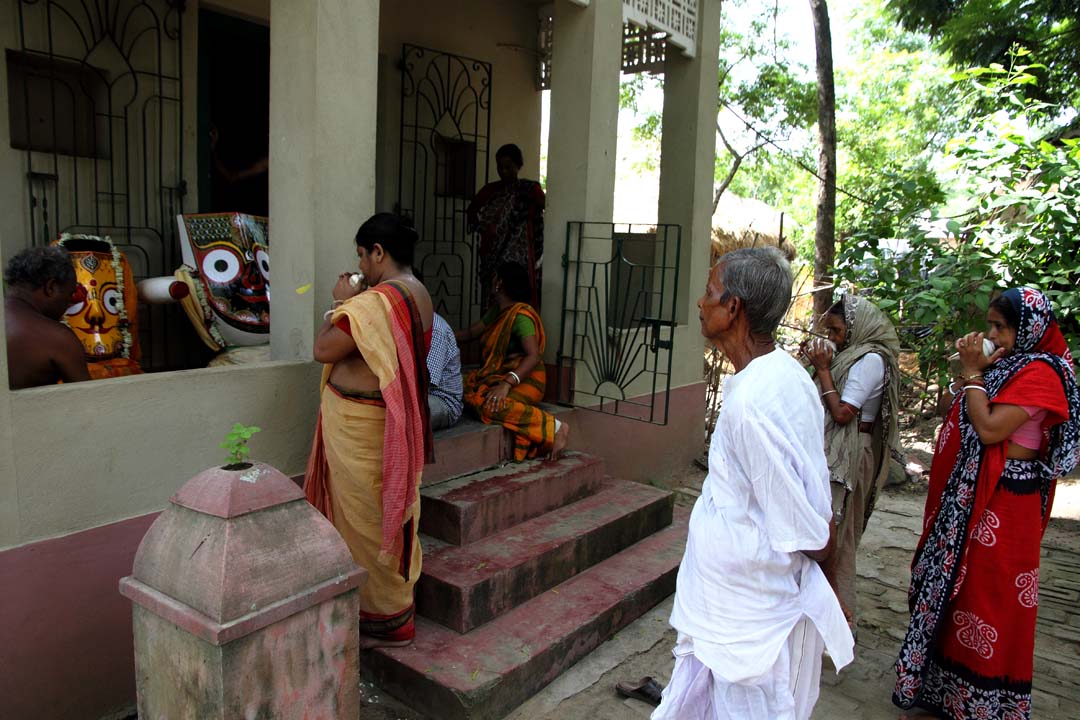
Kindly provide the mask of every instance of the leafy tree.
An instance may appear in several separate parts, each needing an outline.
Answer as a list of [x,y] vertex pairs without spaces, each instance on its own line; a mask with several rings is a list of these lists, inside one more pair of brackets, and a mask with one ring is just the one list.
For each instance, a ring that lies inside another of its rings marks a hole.
[[[783,142],[799,131],[805,132],[817,119],[815,84],[807,80],[807,67],[789,60],[790,40],[776,31],[780,5],[762,0],[731,0],[725,3],[725,23],[720,32],[720,67],[717,86],[718,98],[717,137],[727,153],[718,153],[715,172],[714,211],[724,192],[732,185],[743,164],[777,141]],[[662,81],[647,75],[636,75],[620,84],[620,108],[638,111],[638,98],[649,87]],[[661,131],[661,115],[657,112],[647,113],[634,131],[637,139],[656,142]],[[768,127],[768,136],[760,131]]]
[[1001,108],[977,117],[946,146],[943,170],[958,180],[954,205],[963,211],[952,216],[943,215],[939,196],[908,176],[897,174],[873,204],[878,220],[860,227],[843,248],[838,273],[853,283],[871,289],[879,306],[895,315],[901,326],[924,331],[906,338],[917,348],[923,369],[944,379],[952,339],[983,323],[983,316],[995,291],[1010,286],[1030,284],[1045,291],[1058,310],[1058,319],[1071,347],[1080,347],[1080,215],[1080,139],[1061,139],[1050,130],[1061,108],[1028,98],[1028,87],[1037,82],[1043,66],[1027,62],[1028,52],[1014,48],[1009,68],[997,64],[956,74],[957,85],[988,106]]
[[847,62],[842,66],[837,76],[839,186],[851,193],[838,195],[838,232],[841,240],[862,226],[882,219],[874,204],[881,192],[887,193],[901,175],[909,180],[908,192],[921,192],[920,202],[926,207],[943,202],[945,190],[940,183],[936,162],[949,138],[960,130],[960,119],[969,113],[960,109],[964,95],[951,79],[951,66],[932,46],[927,35],[901,30],[885,12],[882,0],[865,0],[849,22],[851,30]]
[[928,33],[959,67],[988,66],[994,63],[1007,64],[1009,49],[1015,45],[1028,48],[1046,64],[1030,70],[1040,83],[1031,87],[1038,90],[1040,98],[1057,104],[1075,107],[1080,99],[1080,4],[1075,0],[889,0],[889,9],[905,28]]

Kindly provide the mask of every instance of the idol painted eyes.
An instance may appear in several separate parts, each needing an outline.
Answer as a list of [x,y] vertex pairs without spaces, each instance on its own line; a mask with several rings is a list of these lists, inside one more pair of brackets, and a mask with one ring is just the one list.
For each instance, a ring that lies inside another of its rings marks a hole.
[[260,272],[268,283],[270,282],[270,274],[269,255],[267,251],[261,248],[256,250],[255,259]]
[[207,252],[202,262],[202,271],[204,276],[211,281],[220,284],[228,284],[239,276],[241,269],[241,259],[233,252],[223,248],[218,248]]

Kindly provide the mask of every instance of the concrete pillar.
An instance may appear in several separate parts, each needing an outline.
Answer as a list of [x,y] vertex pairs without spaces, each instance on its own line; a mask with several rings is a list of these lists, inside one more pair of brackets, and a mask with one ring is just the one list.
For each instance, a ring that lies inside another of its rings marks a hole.
[[710,256],[712,201],[716,140],[718,59],[721,0],[698,0],[697,48],[694,58],[688,58],[676,47],[668,44],[664,69],[664,96],[658,217],[660,223],[679,224],[682,229],[679,286],[676,302],[676,318],[680,326],[676,332],[672,387],[702,380],[701,347],[696,305],[705,285]]
[[611,222],[612,218],[616,160],[619,82],[621,69],[622,25],[622,3],[617,0],[594,0],[586,8],[567,0],[556,0],[554,7],[554,24],[548,155],[548,175],[542,298],[542,318],[550,338],[546,354],[548,360],[554,359],[558,345],[563,287],[562,257],[566,244],[567,223],[573,221]]
[[[379,0],[271,0],[270,179],[270,221],[273,287],[271,298],[271,343],[273,359],[311,359],[314,334],[331,302],[331,290],[339,273],[357,267],[353,237],[360,224],[375,211],[376,128]],[[297,290],[309,285],[311,289],[301,294]]]

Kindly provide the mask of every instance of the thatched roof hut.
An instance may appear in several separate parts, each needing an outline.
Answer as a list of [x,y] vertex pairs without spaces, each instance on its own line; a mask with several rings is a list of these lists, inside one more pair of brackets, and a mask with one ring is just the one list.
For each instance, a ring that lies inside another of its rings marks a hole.
[[[780,247],[789,260],[795,258],[796,250],[786,238],[791,227],[791,218],[784,218],[785,240],[780,241],[781,212],[759,200],[742,198],[728,191],[723,194],[712,218],[712,259],[737,248],[767,245]],[[638,175],[631,178],[620,178],[617,189],[614,206],[614,220],[619,223],[630,223],[656,226],[659,185],[657,177]]]

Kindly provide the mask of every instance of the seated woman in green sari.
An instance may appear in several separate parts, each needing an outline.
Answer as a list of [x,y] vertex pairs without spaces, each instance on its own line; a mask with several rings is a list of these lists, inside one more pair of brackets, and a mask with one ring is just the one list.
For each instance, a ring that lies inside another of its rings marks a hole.
[[551,459],[556,459],[567,444],[569,425],[539,407],[546,388],[546,370],[542,360],[546,339],[540,316],[528,302],[531,293],[528,275],[524,267],[515,263],[504,263],[497,268],[492,283],[493,305],[480,321],[469,328],[456,333],[459,345],[480,337],[482,346],[482,366],[468,374],[464,382],[464,401],[485,424],[498,423],[515,433],[514,460],[519,461],[545,455]]

